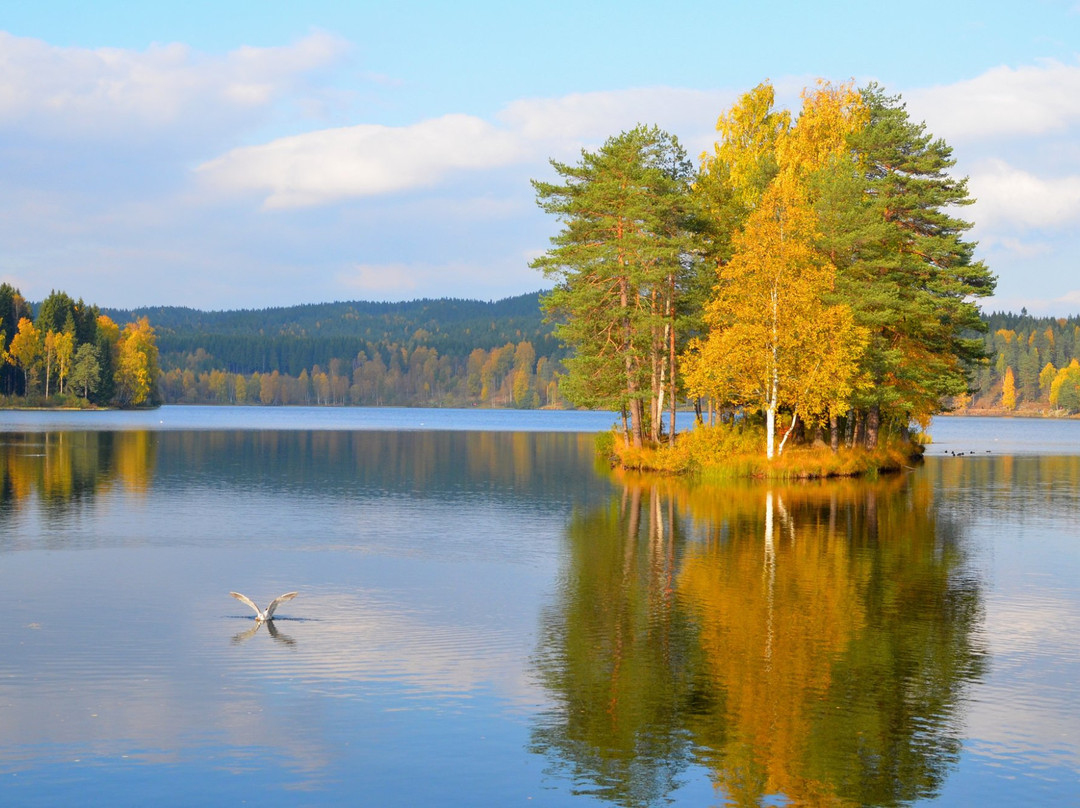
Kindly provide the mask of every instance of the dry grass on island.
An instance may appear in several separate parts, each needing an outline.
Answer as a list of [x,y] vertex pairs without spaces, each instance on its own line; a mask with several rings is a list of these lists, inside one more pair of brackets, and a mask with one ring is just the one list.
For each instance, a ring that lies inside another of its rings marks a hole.
[[689,475],[703,479],[724,480],[742,478],[775,479],[807,479],[837,477],[874,476],[910,468],[921,461],[924,447],[918,440],[883,433],[876,448],[842,446],[835,452],[823,441],[785,446],[782,453],[770,460],[764,453],[765,435],[762,425],[718,423],[714,425],[697,424],[693,430],[677,434],[674,446],[663,444],[637,448],[630,446],[615,431],[597,435],[597,451],[611,466],[628,470],[677,475]]

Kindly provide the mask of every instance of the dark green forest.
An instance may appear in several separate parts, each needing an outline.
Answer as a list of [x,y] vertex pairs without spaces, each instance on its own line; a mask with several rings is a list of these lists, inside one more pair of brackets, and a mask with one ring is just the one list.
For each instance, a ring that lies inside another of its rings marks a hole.
[[223,403],[352,405],[501,406],[524,407],[563,406],[557,389],[565,351],[542,316],[539,291],[493,302],[457,299],[424,299],[397,303],[356,301],[312,304],[256,310],[202,312],[191,308],[165,307],[104,311],[115,319],[146,317],[154,325],[160,355],[162,392],[165,403]]
[[163,370],[188,367],[189,357],[201,349],[214,358],[212,368],[241,374],[277,372],[294,376],[317,365],[328,366],[332,359],[352,360],[362,351],[370,358],[380,351],[387,362],[390,345],[410,352],[418,346],[436,350],[440,356],[464,361],[474,349],[492,350],[513,342],[530,341],[538,355],[558,358],[562,351],[549,326],[543,322],[539,301],[539,291],[493,302],[458,299],[425,299],[403,302],[335,302],[263,309],[206,312],[184,307],[154,307],[129,310],[103,309],[115,322],[147,317],[155,329]]

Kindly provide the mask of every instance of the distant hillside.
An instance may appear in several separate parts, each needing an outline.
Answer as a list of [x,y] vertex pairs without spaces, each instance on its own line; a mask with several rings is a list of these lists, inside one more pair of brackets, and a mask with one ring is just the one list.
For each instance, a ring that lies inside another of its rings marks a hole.
[[462,361],[475,349],[491,350],[511,343],[530,342],[538,355],[561,359],[564,350],[552,335],[552,325],[542,322],[538,292],[491,302],[457,299],[425,299],[396,303],[357,301],[312,304],[256,310],[204,311],[181,307],[158,307],[129,310],[107,309],[102,311],[120,323],[146,315],[156,331],[164,370],[182,365],[200,349],[212,357],[211,365],[233,373],[278,372],[295,375],[316,365],[326,366],[332,359],[351,360],[364,351],[369,357],[392,346],[411,352],[417,347],[435,348],[439,355]]

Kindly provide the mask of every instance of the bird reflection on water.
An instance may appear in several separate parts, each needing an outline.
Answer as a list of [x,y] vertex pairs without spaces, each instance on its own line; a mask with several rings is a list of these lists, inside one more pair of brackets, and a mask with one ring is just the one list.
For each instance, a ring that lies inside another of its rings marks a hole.
[[232,639],[232,644],[240,644],[254,636],[265,623],[270,636],[277,642],[290,646],[295,646],[296,640],[291,636],[281,632],[277,628],[273,619],[265,621],[256,621],[252,627],[236,634]]
[[272,638],[276,641],[292,646],[296,642],[292,637],[278,631],[274,623],[274,614],[279,605],[296,597],[298,592],[289,592],[274,599],[265,611],[261,610],[251,599],[240,593],[234,591],[229,593],[234,598],[244,603],[254,610],[256,614],[254,626],[234,636],[232,642],[236,644],[242,643],[254,635],[264,623]]

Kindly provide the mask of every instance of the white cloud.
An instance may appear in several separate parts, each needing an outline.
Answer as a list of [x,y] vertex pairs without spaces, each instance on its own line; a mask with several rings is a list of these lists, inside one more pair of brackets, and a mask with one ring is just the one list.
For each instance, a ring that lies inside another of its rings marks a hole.
[[970,177],[969,187],[977,202],[977,217],[981,225],[1006,229],[1053,228],[1074,224],[1080,217],[1080,176],[1069,176],[1047,179],[1013,167],[998,158],[980,166]]
[[266,48],[242,47],[221,57],[200,54],[181,44],[155,45],[141,52],[111,48],[91,49],[56,47],[41,41],[0,32],[0,130],[21,129],[61,138],[123,137],[136,131],[192,130],[218,119],[233,121],[264,109],[290,91],[296,91],[305,74],[334,62],[348,47],[341,39],[324,33],[314,33],[289,46]]
[[474,116],[449,115],[404,127],[364,125],[325,130],[279,139],[263,145],[236,149],[198,167],[197,172],[216,188],[234,192],[268,192],[264,206],[271,208],[299,207],[336,201],[343,198],[369,196],[435,185],[453,170],[490,168],[517,161],[522,155],[519,139]]
[[348,271],[339,274],[337,279],[339,285],[356,293],[397,296],[414,292],[417,288],[417,277],[412,267],[401,263],[383,265],[357,264]]
[[315,131],[233,150],[195,169],[213,187],[228,192],[265,194],[266,208],[293,208],[435,186],[454,171],[491,169],[517,163],[540,161],[553,154],[571,154],[587,142],[600,140],[639,123],[655,124],[674,132],[689,126],[699,140],[706,137],[725,101],[721,93],[662,88],[579,94],[553,99],[532,99],[513,102],[498,114],[499,126],[470,115],[453,114],[398,127],[369,124]]
[[904,98],[916,120],[927,120],[930,131],[949,139],[981,139],[1003,137],[1024,137],[1064,132],[1080,122],[1080,66],[1048,60],[1016,68],[1002,66],[991,69],[972,79],[956,83],[904,92]]
[[573,144],[601,140],[638,124],[657,125],[674,133],[690,132],[691,137],[704,131],[711,132],[719,115],[735,99],[732,93],[661,87],[574,94],[558,98],[542,98],[524,99],[512,102],[499,113],[498,118],[529,141],[565,141]]

